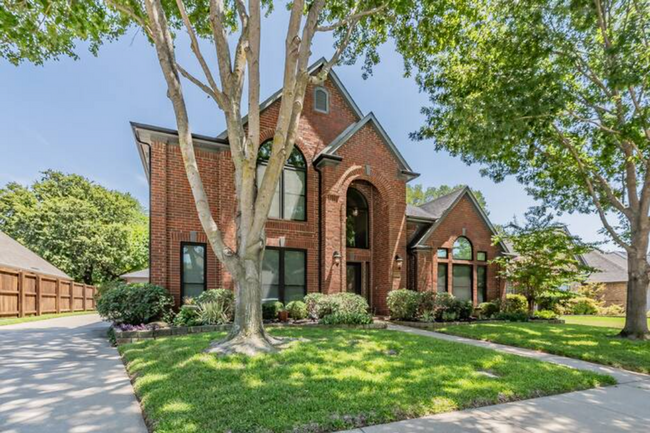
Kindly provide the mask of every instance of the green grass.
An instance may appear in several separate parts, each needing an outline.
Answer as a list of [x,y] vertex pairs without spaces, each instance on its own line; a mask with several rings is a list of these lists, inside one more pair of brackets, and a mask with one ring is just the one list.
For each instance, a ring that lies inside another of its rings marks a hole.
[[[333,431],[449,411],[566,392],[615,383],[613,378],[480,348],[387,330],[359,330],[294,328],[271,330],[275,336],[301,338],[279,353],[248,358],[237,356],[221,358],[202,352],[212,340],[224,337],[222,333],[199,334],[135,343],[119,347],[130,374],[135,378],[135,390],[141,400],[146,419],[156,432],[318,432]],[[485,376],[481,371],[493,373],[497,378]]]
[[[609,327],[621,329],[624,327],[625,321],[625,317],[599,316],[563,316],[562,319],[564,319],[567,324],[577,324],[593,326]],[[648,320],[649,327],[650,325],[650,317]]]
[[97,311],[80,311],[78,312],[69,313],[51,314],[46,314],[38,316],[28,316],[20,318],[8,318],[0,319],[0,326],[10,325],[38,321],[56,318],[72,316],[80,315],[93,314]]
[[438,331],[460,336],[514,346],[538,350],[545,352],[646,373],[650,373],[650,341],[632,341],[616,337],[617,329],[600,326],[571,325],[565,324],[524,323],[492,323],[488,324],[459,325],[443,328]]

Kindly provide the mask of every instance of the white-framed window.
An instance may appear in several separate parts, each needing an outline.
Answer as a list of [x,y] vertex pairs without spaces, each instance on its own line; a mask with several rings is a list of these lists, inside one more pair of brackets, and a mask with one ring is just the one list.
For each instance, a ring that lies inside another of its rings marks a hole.
[[323,87],[316,87],[314,91],[314,110],[318,112],[325,113],[329,113],[329,92]]

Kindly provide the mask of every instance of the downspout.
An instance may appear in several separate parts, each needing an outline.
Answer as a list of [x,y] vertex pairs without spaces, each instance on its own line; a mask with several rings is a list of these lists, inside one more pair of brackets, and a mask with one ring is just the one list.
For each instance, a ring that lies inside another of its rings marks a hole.
[[322,220],[322,176],[321,168],[317,165],[313,165],[318,174],[318,292],[322,293],[323,256],[324,252],[322,250],[323,245]]

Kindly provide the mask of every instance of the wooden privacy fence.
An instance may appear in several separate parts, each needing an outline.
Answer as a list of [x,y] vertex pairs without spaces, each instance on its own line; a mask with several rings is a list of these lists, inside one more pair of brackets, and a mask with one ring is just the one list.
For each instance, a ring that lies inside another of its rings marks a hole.
[[69,280],[41,274],[6,268],[0,268],[0,317],[22,317],[32,315],[83,311],[95,309],[95,300],[96,288]]

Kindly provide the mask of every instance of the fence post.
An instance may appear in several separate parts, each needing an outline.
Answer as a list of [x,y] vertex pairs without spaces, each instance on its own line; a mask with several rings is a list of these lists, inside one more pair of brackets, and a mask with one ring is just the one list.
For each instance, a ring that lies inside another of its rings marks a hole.
[[58,315],[61,311],[61,296],[60,289],[61,291],[60,284],[60,277],[55,280],[56,306],[56,312]]
[[18,282],[18,288],[19,294],[18,292],[19,312],[19,317],[24,317],[25,304],[24,285],[24,274],[21,270],[19,273]]
[[83,296],[82,305],[83,311],[85,311],[87,310],[86,305],[87,304],[86,297],[86,284],[83,284],[82,288],[83,292]]
[[41,275],[37,273],[35,282],[36,286],[36,315],[40,317],[42,309],[42,305],[41,280]]

